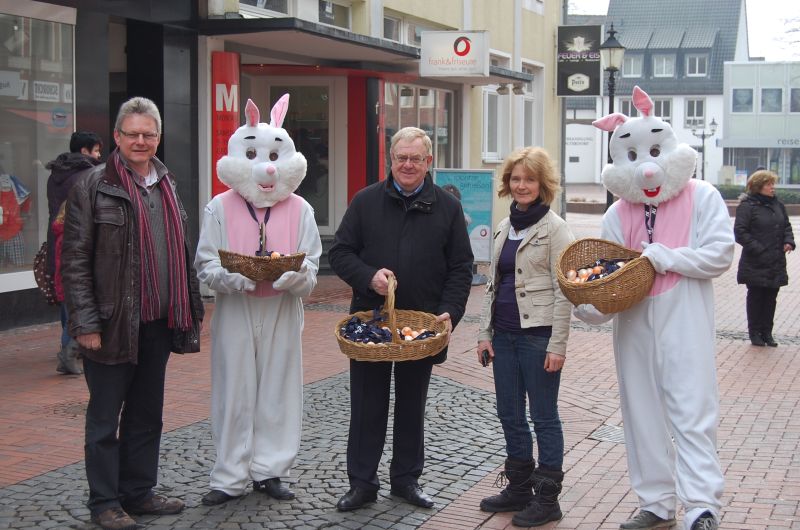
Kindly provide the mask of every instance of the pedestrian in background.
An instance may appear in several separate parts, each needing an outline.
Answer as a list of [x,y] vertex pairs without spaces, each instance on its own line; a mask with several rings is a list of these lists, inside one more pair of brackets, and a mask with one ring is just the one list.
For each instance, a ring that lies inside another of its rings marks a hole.
[[[562,519],[558,496],[562,489],[564,440],[557,404],[561,373],[565,359],[572,307],[559,288],[556,276],[558,256],[575,239],[565,221],[549,209],[558,192],[560,179],[554,163],[545,150],[532,146],[510,153],[502,167],[498,197],[512,196],[510,215],[501,221],[495,231],[488,286],[484,299],[478,339],[478,360],[484,365],[492,362],[498,415],[505,435],[507,457],[503,474],[508,484],[499,494],[482,499],[480,509],[487,512],[521,511],[512,518],[513,525],[531,527]],[[526,409],[526,397],[536,437],[539,461],[538,468],[533,455],[533,441]]]
[[63,299],[63,288],[60,281],[60,272],[58,268],[60,261],[61,234],[63,234],[63,218],[64,206],[70,189],[81,176],[100,163],[102,144],[100,137],[96,133],[85,131],[73,132],[70,139],[69,151],[61,154],[45,166],[51,173],[47,181],[47,194],[49,214],[47,240],[47,272],[54,281],[56,299],[59,303],[62,332],[56,372],[63,374],[82,374],[82,369],[78,354],[77,344],[69,335],[67,327],[67,311]]
[[74,185],[68,197],[64,231],[62,273],[71,334],[79,343],[89,395],[86,416],[85,443],[85,464],[89,488],[89,506],[92,521],[107,530],[133,529],[137,524],[128,514],[172,515],[183,510],[184,502],[153,493],[157,481],[166,367],[171,351],[186,353],[199,350],[198,335],[204,312],[187,237],[186,214],[176,191],[174,176],[155,155],[163,127],[157,106],[149,99],[137,97],[122,103],[113,131],[117,147],[106,163],[98,166]]
[[735,239],[742,247],[737,274],[737,283],[747,285],[746,309],[749,337],[752,345],[777,347],[777,343],[773,337],[772,332],[778,292],[781,287],[788,284],[786,255],[796,248],[791,224],[784,205],[775,195],[775,187],[778,177],[774,172],[762,169],[751,174],[746,184],[746,189],[737,208],[734,226]]
[[[471,287],[473,256],[461,206],[457,198],[433,183],[429,168],[433,158],[431,140],[420,128],[408,127],[400,130],[391,138],[391,172],[387,178],[358,192],[345,213],[329,253],[330,266],[353,290],[350,312],[376,309],[382,305],[387,294],[389,277],[396,277],[395,307],[434,314],[452,330],[462,318]],[[445,362],[447,349],[435,356],[400,362],[367,362],[350,360],[351,414],[347,453],[347,467],[350,489],[336,504],[339,511],[355,510],[376,500],[379,487],[377,472],[384,445],[388,420],[392,371],[395,379],[394,437],[390,473],[391,493],[417,506],[429,508],[435,504],[418,484],[424,465],[424,419],[428,388],[433,365]]]

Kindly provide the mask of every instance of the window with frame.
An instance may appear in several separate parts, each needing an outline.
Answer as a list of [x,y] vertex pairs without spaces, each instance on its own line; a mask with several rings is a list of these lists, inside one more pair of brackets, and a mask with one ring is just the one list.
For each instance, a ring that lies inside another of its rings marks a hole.
[[622,76],[625,77],[642,77],[643,61],[643,56],[639,54],[628,54],[623,57]]
[[674,77],[674,69],[675,59],[674,55],[661,54],[663,55],[653,55],[653,73],[654,77]]
[[705,99],[686,99],[685,120],[685,127],[690,129],[695,128],[705,128]]
[[483,92],[483,126],[482,149],[482,158],[489,162],[501,162],[506,150],[506,141],[509,124],[509,97],[499,95],[497,91],[498,85],[488,85]]
[[421,32],[429,30],[438,30],[442,28],[422,23],[419,21],[401,16],[393,13],[385,13],[383,19],[384,27],[383,34],[383,38],[391,41],[418,47],[421,45]]
[[285,14],[289,14],[288,5],[288,0],[239,0],[241,10],[241,6],[251,6],[260,9]]
[[[525,146],[535,145],[535,123],[536,113],[534,91],[534,84],[533,80],[523,84],[525,92],[523,99],[523,142]],[[521,68],[522,72],[535,76],[538,69],[532,66],[523,64]]]
[[395,42],[401,42],[402,26],[402,19],[389,16],[384,16],[384,25],[383,38]]
[[704,54],[700,55],[688,55],[686,58],[686,73],[687,77],[704,77],[708,75],[708,56]]
[[654,98],[653,101],[654,107],[653,111],[654,115],[660,118],[667,123],[671,123],[671,99],[662,99]]
[[319,23],[326,24],[349,30],[351,26],[350,6],[327,0],[319,0]]
[[632,99],[628,98],[621,98],[618,100],[619,106],[619,112],[629,117],[634,117],[638,115],[638,111],[635,108],[632,103]]

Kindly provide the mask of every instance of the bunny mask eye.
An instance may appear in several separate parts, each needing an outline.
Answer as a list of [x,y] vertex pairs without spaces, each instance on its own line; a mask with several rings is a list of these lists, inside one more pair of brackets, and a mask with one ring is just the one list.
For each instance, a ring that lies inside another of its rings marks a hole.
[[652,146],[649,152],[651,157],[656,158],[661,154],[661,151],[659,146]]
[[275,161],[279,158],[278,152],[274,151],[269,153],[269,160],[274,162]]
[[246,150],[245,156],[249,159],[251,160],[255,159],[257,155],[257,150],[253,147],[248,147]]
[[635,162],[637,158],[637,154],[635,150],[629,150],[627,156],[628,154],[628,159],[633,162],[634,160]]

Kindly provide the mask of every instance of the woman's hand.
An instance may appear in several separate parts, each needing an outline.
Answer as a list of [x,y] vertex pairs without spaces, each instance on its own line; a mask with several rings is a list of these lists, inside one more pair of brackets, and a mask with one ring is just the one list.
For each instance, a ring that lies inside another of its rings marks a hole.
[[491,341],[487,341],[479,341],[477,348],[477,357],[479,364],[483,365],[482,352],[487,350],[489,354],[487,365],[492,362],[493,362],[494,354],[492,346]]
[[563,367],[565,360],[565,356],[563,355],[550,352],[547,352],[545,361],[544,368],[546,372],[555,372],[559,371]]
[[791,244],[787,243],[785,243],[783,249],[786,254],[791,253],[793,249]]

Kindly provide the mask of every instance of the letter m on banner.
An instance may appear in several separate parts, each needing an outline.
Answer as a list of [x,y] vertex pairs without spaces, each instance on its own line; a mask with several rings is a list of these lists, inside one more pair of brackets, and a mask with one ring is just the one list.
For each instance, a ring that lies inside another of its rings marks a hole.
[[212,52],[211,64],[211,160],[212,176],[211,189],[212,197],[223,192],[228,188],[218,179],[216,172],[216,163],[223,156],[227,154],[227,147],[228,139],[239,126],[240,122],[239,116],[240,62],[239,54],[232,52]]

